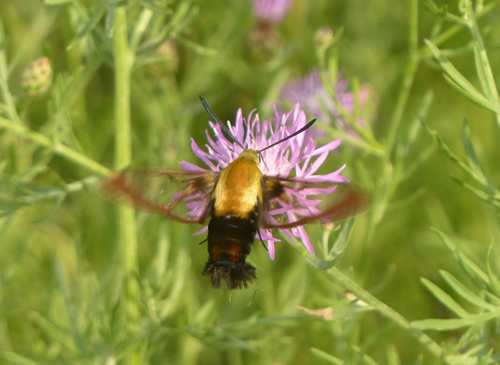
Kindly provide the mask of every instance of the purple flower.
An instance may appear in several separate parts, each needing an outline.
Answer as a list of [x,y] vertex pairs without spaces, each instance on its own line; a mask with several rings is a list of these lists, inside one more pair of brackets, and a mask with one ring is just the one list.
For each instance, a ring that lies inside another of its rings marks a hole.
[[[292,176],[303,181],[336,183],[347,182],[347,178],[340,175],[345,165],[330,174],[320,175],[314,175],[330,152],[338,147],[342,140],[337,139],[317,149],[313,139],[309,134],[302,133],[294,137],[262,152],[262,162],[260,168],[264,175],[275,177],[288,177]],[[255,110],[251,111],[246,119],[242,116],[242,109],[238,110],[234,127],[228,121],[228,127],[235,138],[247,149],[260,150],[302,128],[307,122],[305,114],[297,104],[290,112],[281,114],[274,107],[274,119],[270,121],[265,120],[261,121]],[[319,213],[317,206],[322,200],[307,199],[312,195],[329,194],[335,190],[336,184],[329,187],[293,189],[285,189],[286,199],[274,199],[272,208],[267,213],[266,220],[274,224],[279,222],[274,218],[280,215],[286,215],[289,221],[294,221],[301,217]],[[225,137],[219,125],[210,121],[210,126],[215,139],[206,130],[207,143],[203,151],[192,138],[191,145],[194,153],[213,171],[221,171],[239,156],[243,150],[241,146]],[[314,255],[314,250],[303,226],[299,226],[291,229],[279,229],[290,237],[300,239],[310,253]],[[187,207],[191,216],[199,216],[204,209],[207,203],[206,199],[200,196],[190,197]],[[260,237],[267,242],[270,257],[274,260],[275,252],[274,243],[280,240],[274,237],[271,229],[259,229]],[[203,169],[195,165],[183,161],[179,163],[183,169],[191,171],[202,171]],[[198,233],[206,232],[206,227]]]
[[[337,105],[340,105],[346,113],[352,114],[354,110],[354,97],[353,93],[348,91],[348,83],[339,76],[335,88],[335,101],[323,85],[318,70],[313,70],[302,79],[291,81],[282,89],[281,93],[282,97],[294,104],[299,103],[303,106],[304,110],[321,121],[336,125],[340,129],[353,133],[349,126],[349,122],[343,119]],[[361,106],[365,105],[369,94],[369,90],[366,86],[360,89],[359,100]],[[363,126],[365,122],[364,120],[357,120],[358,126]]]
[[281,21],[288,10],[291,4],[291,0],[253,0],[254,12],[258,19],[263,22],[272,23],[278,23]]

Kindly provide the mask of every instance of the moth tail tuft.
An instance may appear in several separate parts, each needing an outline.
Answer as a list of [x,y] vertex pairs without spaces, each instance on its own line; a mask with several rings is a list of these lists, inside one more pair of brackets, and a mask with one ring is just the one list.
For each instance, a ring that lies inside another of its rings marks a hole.
[[213,287],[218,288],[220,287],[222,282],[226,281],[228,289],[240,289],[247,288],[249,283],[253,282],[256,278],[256,271],[255,267],[248,263],[244,262],[233,263],[229,261],[222,261],[214,262],[208,261],[203,272],[203,275],[210,275]]

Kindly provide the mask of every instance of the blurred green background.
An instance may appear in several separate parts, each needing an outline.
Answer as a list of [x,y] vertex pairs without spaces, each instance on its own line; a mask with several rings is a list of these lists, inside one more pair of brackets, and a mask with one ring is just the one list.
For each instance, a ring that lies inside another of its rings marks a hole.
[[[120,363],[143,364],[326,364],[495,363],[498,340],[495,325],[500,306],[494,275],[498,261],[499,123],[491,112],[451,86],[423,39],[431,39],[476,90],[483,90],[499,71],[499,14],[494,2],[361,1],[293,0],[282,22],[274,26],[278,36],[271,52],[248,40],[258,23],[249,0],[180,1],[8,0],[0,2],[3,35],[0,41],[1,115],[0,131],[0,360],[9,364],[109,364]],[[345,141],[325,164],[325,172],[346,164],[345,176],[373,198],[368,211],[355,219],[352,235],[332,269],[319,270],[319,261],[331,259],[323,249],[341,241],[349,225],[331,233],[329,242],[319,224],[307,227],[318,255],[312,260],[302,247],[283,238],[273,262],[257,241],[248,260],[258,269],[258,282],[244,291],[214,290],[201,272],[207,257],[206,246],[197,247],[200,238],[191,235],[201,227],[186,226],[149,213],[136,212],[137,246],[129,236],[129,246],[121,238],[131,217],[127,210],[104,200],[98,189],[106,168],[131,166],[178,168],[177,161],[185,160],[202,165],[190,150],[190,137],[204,146],[208,118],[197,97],[202,94],[222,120],[233,120],[239,107],[245,116],[256,107],[264,120],[272,118],[272,104],[286,105],[279,92],[288,81],[304,76],[312,69],[337,70],[355,91],[357,83],[370,88],[370,108],[365,113],[376,140],[367,143],[379,151],[379,155]],[[33,95],[21,87],[24,67],[43,55],[49,59],[53,75],[49,90]],[[409,329],[410,321],[463,317],[452,301],[469,313],[488,313],[483,319],[442,331],[435,328]],[[131,161],[117,159],[117,110],[130,110]],[[117,25],[122,19],[129,44],[130,83],[116,67]],[[489,305],[480,305],[451,289],[441,270],[445,270]],[[455,20],[467,18],[458,6],[472,8],[482,39]],[[459,160],[476,172],[470,174],[450,158],[422,122],[434,129]],[[329,27],[339,38],[325,51],[315,35],[320,27]],[[493,77],[481,76],[478,43],[486,50]],[[443,292],[427,290],[420,280],[425,277],[450,294],[448,306]],[[117,103],[117,80],[131,89],[123,104]],[[53,145],[61,143],[90,160],[73,159]],[[473,266],[484,273],[491,286],[475,280]],[[431,227],[443,232],[451,242],[448,248]],[[472,177],[485,174],[484,186]],[[498,107],[498,99],[490,89],[490,99]],[[367,303],[353,301],[350,292]],[[471,129],[467,137],[464,120]],[[429,344],[423,333],[435,342]]]

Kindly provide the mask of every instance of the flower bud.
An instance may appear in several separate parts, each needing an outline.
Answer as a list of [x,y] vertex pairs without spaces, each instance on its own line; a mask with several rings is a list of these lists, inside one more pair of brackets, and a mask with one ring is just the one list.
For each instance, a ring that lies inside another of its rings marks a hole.
[[314,37],[314,38],[317,43],[321,45],[329,45],[332,43],[333,37],[333,32],[331,28],[327,26],[326,26],[318,28],[315,32]]
[[46,57],[40,57],[25,67],[22,73],[21,84],[23,89],[28,95],[33,96],[41,96],[47,91],[51,84],[52,80],[53,73],[51,65],[49,59]]

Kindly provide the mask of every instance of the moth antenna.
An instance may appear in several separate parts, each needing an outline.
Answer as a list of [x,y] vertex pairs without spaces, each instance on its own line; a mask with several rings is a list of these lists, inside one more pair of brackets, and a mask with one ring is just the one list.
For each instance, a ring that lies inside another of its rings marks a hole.
[[289,139],[294,137],[299,134],[303,132],[312,126],[316,121],[316,119],[313,119],[310,121],[303,127],[297,131],[274,143],[258,151],[260,153],[259,154],[264,151],[281,143]]
[[210,117],[216,121],[224,132],[237,144],[244,150],[246,149],[242,144],[242,143],[235,138],[231,132],[213,112],[208,105],[205,99],[200,95],[199,97],[204,108],[210,116]]
[[262,155],[261,151],[257,151],[258,154],[260,159],[260,162],[262,162],[264,166],[265,166],[268,171],[269,169],[265,161],[265,160]]

